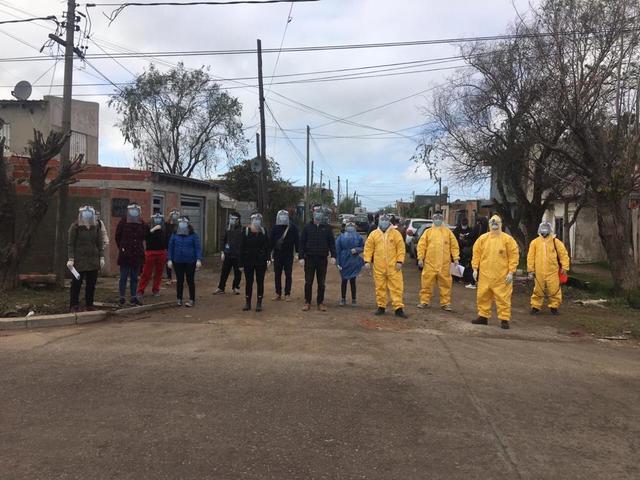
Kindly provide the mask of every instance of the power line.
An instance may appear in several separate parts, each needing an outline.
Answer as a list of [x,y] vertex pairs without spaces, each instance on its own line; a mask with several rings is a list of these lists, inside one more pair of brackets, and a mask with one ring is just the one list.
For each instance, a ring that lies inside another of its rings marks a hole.
[[46,21],[52,21],[56,23],[57,24],[59,23],[56,16],[54,15],[50,15],[52,16],[42,17],[37,17],[21,19],[9,20],[0,21],[0,25],[9,24],[25,23],[45,20]]

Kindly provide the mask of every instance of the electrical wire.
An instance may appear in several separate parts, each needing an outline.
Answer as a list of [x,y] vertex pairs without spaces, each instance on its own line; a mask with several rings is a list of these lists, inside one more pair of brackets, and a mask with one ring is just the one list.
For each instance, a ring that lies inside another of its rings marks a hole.
[[52,21],[58,24],[57,17],[54,15],[44,17],[37,17],[21,19],[7,20],[0,21],[0,25],[10,24],[25,23],[39,21]]

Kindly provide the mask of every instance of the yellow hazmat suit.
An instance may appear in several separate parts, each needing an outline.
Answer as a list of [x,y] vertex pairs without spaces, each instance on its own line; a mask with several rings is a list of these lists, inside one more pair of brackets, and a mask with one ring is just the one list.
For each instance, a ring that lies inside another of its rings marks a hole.
[[418,242],[417,251],[417,258],[424,263],[421,279],[420,303],[429,305],[431,299],[434,283],[437,282],[440,292],[440,302],[442,306],[451,304],[451,296],[452,278],[450,272],[450,265],[452,261],[459,261],[460,256],[458,242],[448,226],[440,226],[433,226],[425,231]]
[[403,272],[395,267],[397,263],[403,263],[405,258],[405,244],[400,233],[394,228],[389,228],[384,232],[378,228],[369,235],[365,244],[364,253],[364,262],[369,263],[373,262],[373,271],[376,293],[377,307],[386,308],[388,302],[387,297],[387,288],[389,291],[394,311],[404,307],[403,298]]
[[498,221],[500,228],[493,230],[480,236],[474,244],[472,262],[472,268],[479,271],[477,287],[477,305],[479,317],[489,318],[491,314],[492,301],[495,300],[499,320],[511,320],[511,300],[513,289],[512,280],[519,262],[519,249],[516,242],[512,237],[501,230],[501,218],[495,215],[490,221]]
[[562,293],[558,273],[560,268],[568,271],[570,267],[570,261],[567,250],[562,241],[557,239],[551,234],[547,237],[539,236],[530,243],[527,259],[527,270],[535,274],[533,295],[531,297],[531,307],[540,310],[544,303],[545,291],[548,297],[548,304],[549,308],[557,309],[562,302]]

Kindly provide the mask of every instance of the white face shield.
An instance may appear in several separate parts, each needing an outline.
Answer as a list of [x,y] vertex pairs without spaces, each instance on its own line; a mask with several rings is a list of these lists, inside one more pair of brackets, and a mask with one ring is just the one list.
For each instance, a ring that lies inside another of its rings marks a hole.
[[84,206],[79,209],[78,218],[78,225],[88,227],[95,226],[97,223],[97,219],[95,211],[93,207],[89,206]]
[[276,220],[276,225],[283,225],[288,226],[290,222],[289,215],[288,211],[282,210],[277,213]]
[[127,206],[127,223],[142,223],[142,214],[140,206],[136,204],[132,204]]
[[151,222],[152,226],[162,226],[164,221],[164,218],[162,214],[158,213],[155,213],[151,218]]
[[551,223],[547,222],[542,222],[539,227],[538,232],[539,235],[545,238],[549,236],[553,233],[553,229]]
[[391,223],[390,221],[390,217],[389,217],[385,215],[379,218],[378,227],[384,232],[389,228]]
[[263,223],[263,219],[262,215],[258,213],[259,214],[253,214],[250,219],[251,223],[252,226],[256,228],[261,228]]
[[189,233],[189,219],[185,217],[181,217],[178,221],[178,225],[176,231],[177,235],[188,235]]
[[169,215],[168,219],[168,223],[172,224],[176,224],[181,216],[179,211],[177,210],[172,210]]

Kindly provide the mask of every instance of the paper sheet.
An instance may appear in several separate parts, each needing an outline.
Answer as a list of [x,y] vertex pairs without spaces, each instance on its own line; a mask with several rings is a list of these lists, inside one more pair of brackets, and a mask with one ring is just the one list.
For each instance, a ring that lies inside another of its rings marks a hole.
[[78,280],[80,279],[80,275],[78,271],[76,270],[74,266],[70,266],[69,269],[72,275]]
[[451,263],[450,268],[450,273],[452,276],[459,277],[463,277],[464,272],[465,268],[461,265],[456,266],[454,263]]

